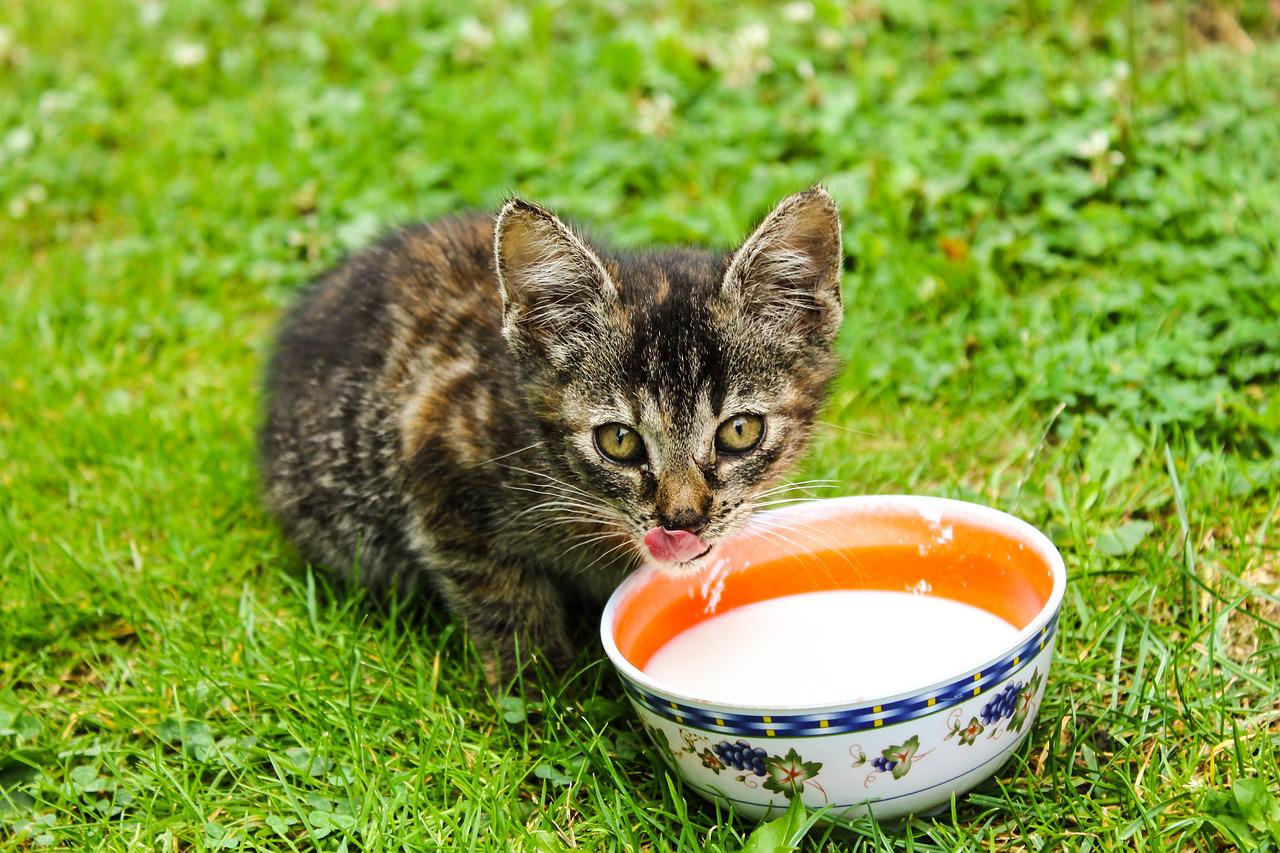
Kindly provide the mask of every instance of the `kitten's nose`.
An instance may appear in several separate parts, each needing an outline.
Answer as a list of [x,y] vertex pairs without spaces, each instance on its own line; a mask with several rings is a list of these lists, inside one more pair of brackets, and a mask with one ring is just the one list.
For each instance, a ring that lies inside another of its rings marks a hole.
[[708,524],[713,501],[713,497],[705,479],[695,466],[691,464],[684,468],[668,472],[662,477],[658,486],[655,502],[657,519],[662,527],[672,531],[684,531],[697,533]]
[[693,507],[672,508],[669,512],[659,512],[658,519],[661,527],[671,531],[682,530],[697,534],[706,526],[708,519],[707,514]]

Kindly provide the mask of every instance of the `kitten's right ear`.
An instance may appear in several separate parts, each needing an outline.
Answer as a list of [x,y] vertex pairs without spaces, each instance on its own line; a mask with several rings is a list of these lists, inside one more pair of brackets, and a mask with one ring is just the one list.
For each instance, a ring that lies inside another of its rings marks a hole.
[[840,279],[842,260],[841,223],[835,202],[823,188],[815,186],[782,200],[733,255],[725,275],[721,294],[736,310],[764,324],[770,333],[812,335],[829,342],[834,338],[843,317],[840,293]]
[[514,198],[505,204],[497,218],[495,229],[495,262],[504,311],[504,334],[510,339],[529,340],[545,351],[568,330],[579,327],[618,295],[616,285],[600,259],[575,232],[552,213],[534,204]]

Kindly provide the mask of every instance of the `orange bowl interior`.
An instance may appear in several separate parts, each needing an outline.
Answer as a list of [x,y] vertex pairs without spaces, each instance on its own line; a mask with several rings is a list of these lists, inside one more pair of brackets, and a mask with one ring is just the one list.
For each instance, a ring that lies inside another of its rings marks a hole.
[[1027,541],[963,513],[944,511],[940,519],[926,517],[914,506],[903,505],[859,507],[822,514],[776,513],[773,520],[725,542],[709,569],[687,578],[651,571],[619,603],[613,625],[614,640],[619,652],[640,670],[667,641],[701,621],[744,605],[791,594],[835,590],[907,591],[938,596],[982,608],[1022,630],[1050,601],[1054,580],[1051,565]]

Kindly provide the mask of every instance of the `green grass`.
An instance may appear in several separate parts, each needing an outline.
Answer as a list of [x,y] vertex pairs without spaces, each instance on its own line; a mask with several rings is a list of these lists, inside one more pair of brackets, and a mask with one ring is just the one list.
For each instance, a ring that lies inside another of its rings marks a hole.
[[839,478],[845,492],[916,492],[957,496],[1014,511],[1050,532],[1071,570],[1053,679],[1031,739],[997,777],[941,818],[809,832],[804,849],[1210,849],[1280,845],[1280,392],[1280,47],[1267,3],[866,3],[792,8],[693,3],[616,6],[481,4],[468,24],[448,7],[402,2],[17,2],[0,14],[0,848],[162,849],[737,849],[752,827],[687,796],[646,741],[595,647],[570,679],[532,681],[540,702],[495,704],[460,634],[443,616],[383,613],[303,567],[257,504],[252,442],[259,375],[273,322],[297,285],[385,225],[525,194],[604,227],[626,242],[735,240],[779,196],[821,179],[843,204],[849,259],[844,371],[803,475]]

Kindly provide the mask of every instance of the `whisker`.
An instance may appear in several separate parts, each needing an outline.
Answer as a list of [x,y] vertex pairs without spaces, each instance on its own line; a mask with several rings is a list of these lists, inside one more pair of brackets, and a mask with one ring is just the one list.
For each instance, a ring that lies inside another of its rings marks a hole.
[[488,464],[516,455],[535,448],[545,444],[545,439],[526,446],[495,457],[474,463],[466,467],[473,468]]
[[520,510],[521,514],[538,510],[536,508],[547,506],[563,506],[576,508],[595,513],[606,513],[613,509],[611,505],[598,501],[588,502],[576,497],[554,493],[549,495],[546,491],[535,492],[547,500],[538,501]]
[[545,520],[527,529],[530,533],[558,525],[570,525],[575,523],[584,524],[595,524],[612,527],[622,530],[626,530],[623,526],[609,519],[587,516],[570,515],[566,514]]
[[548,473],[534,470],[512,465],[503,465],[505,468],[532,476],[541,478],[549,482],[570,490],[583,496],[592,499],[597,499],[596,496],[572,484],[559,479]]
[[525,507],[504,520],[506,524],[537,523],[543,515],[556,513],[564,517],[571,517],[594,520],[603,523],[618,524],[619,522],[614,514],[608,511],[606,507],[558,498],[554,498]]
[[868,574],[867,568],[858,561],[845,549],[839,548],[826,532],[801,519],[790,519],[780,520],[782,529],[801,537],[811,545],[835,555],[851,568],[864,576]]
[[570,554],[579,549],[596,543],[602,541],[613,539],[618,536],[618,532],[614,531],[595,535],[585,539],[563,552],[562,557],[566,557]]
[[762,529],[757,531],[768,538],[772,538],[789,546],[797,556],[803,555],[811,560],[820,568],[826,569],[828,577],[834,580],[829,568],[809,548],[777,530]]
[[538,523],[546,519],[547,514],[558,514],[565,517],[571,517],[587,518],[598,521],[617,523],[613,517],[597,508],[556,503],[527,508],[505,519],[504,524],[508,525]]
[[556,498],[530,505],[516,515],[521,516],[540,511],[562,508],[581,510],[596,514],[604,514],[604,508],[598,504],[589,504],[585,502],[559,498]]
[[628,540],[624,540],[596,557],[592,562],[579,569],[579,573],[585,573],[598,564],[601,560],[605,559],[621,550],[629,548],[631,544]]
[[545,496],[550,495],[560,495],[580,500],[591,497],[595,503],[599,503],[599,499],[594,496],[590,496],[585,493],[581,494],[549,484],[535,483],[503,483],[505,487],[518,491]]
[[827,478],[813,478],[811,479],[787,481],[764,491],[790,488],[798,486],[814,484],[828,484],[833,485],[842,483],[843,481]]
[[888,439],[892,437],[887,434],[879,433],[853,428],[827,421],[819,420],[814,420],[815,424],[856,435],[880,439]]
[[831,489],[844,484],[840,481],[830,480],[811,480],[784,484],[763,490],[755,495],[756,498],[763,497],[795,491],[809,491],[819,489]]
[[812,496],[801,496],[799,497],[774,499],[760,502],[752,502],[748,505],[753,510],[772,506],[803,503],[809,503],[816,499]]
[[[852,569],[862,574],[868,573],[864,566],[859,564],[842,548],[836,547],[827,533],[800,519],[768,519],[768,517],[760,517],[756,520],[756,530],[766,535],[772,535],[802,550],[826,569],[828,578],[836,579],[827,563],[818,559],[814,552],[819,551],[829,552],[836,556]],[[782,530],[801,538],[801,543],[782,534]]]

